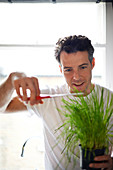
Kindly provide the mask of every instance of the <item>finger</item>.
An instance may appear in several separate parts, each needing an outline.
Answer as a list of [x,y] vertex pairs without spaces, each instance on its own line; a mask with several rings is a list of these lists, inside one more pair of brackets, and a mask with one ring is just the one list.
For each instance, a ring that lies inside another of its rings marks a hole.
[[110,155],[104,155],[100,156],[97,156],[93,159],[96,161],[104,161],[102,160],[106,161],[109,161],[110,157]]
[[[28,100],[27,100],[27,88],[28,88],[27,80],[28,81],[27,78],[20,78],[20,79],[15,80],[14,85],[15,85],[15,88],[18,95],[20,99],[21,98],[22,100],[27,102]],[[22,88],[22,91],[21,91]],[[22,93],[21,93],[22,92]]]
[[22,82],[21,84],[23,96],[22,95],[22,100],[28,102],[27,93],[28,85],[26,83]]
[[89,164],[89,167],[92,168],[107,168],[108,170],[109,166],[109,162],[103,162],[101,163],[93,163]]
[[[26,81],[27,89],[31,90],[30,91],[30,104],[32,105],[36,104],[37,100],[36,102],[37,90],[36,80],[32,77],[31,78],[27,78],[27,83]],[[35,80],[35,81],[34,82],[34,80]]]
[[36,91],[36,95],[39,96],[40,94],[39,83],[37,78],[33,77],[32,78]]
[[20,92],[20,83],[19,85],[18,80],[16,80],[14,81],[14,85],[17,95],[20,96],[18,97],[22,99],[22,96]]
[[19,72],[12,72],[9,76],[10,79],[11,77],[12,84],[14,87],[14,81],[20,78],[25,77],[26,77],[25,73]]
[[[39,83],[37,78],[33,77],[32,76],[33,81],[36,91],[36,96],[39,96],[40,94]],[[43,102],[40,98],[40,100],[37,100],[35,97],[35,104],[39,104],[37,103],[43,104]]]

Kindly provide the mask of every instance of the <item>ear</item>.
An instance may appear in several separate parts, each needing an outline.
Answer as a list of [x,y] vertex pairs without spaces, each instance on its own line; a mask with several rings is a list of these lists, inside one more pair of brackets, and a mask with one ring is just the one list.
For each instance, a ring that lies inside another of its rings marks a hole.
[[62,72],[62,68],[60,64],[59,66],[61,74]]
[[92,65],[92,70],[94,68],[95,64],[95,58],[93,56]]

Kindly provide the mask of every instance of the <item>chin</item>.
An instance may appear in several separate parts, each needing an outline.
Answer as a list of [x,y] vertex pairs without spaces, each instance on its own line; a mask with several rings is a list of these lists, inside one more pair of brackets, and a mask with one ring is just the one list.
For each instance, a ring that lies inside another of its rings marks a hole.
[[79,92],[84,92],[86,90],[82,87],[79,87],[75,86],[71,88],[71,91],[74,92],[77,90]]
[[76,88],[71,88],[71,90],[70,90],[72,93],[77,92],[84,92],[84,90]]

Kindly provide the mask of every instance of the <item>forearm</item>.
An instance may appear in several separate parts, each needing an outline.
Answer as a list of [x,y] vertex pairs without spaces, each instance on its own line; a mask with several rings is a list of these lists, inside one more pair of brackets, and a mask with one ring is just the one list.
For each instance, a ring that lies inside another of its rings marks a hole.
[[27,110],[26,106],[23,102],[18,99],[18,97],[16,97],[12,99],[10,103],[9,103],[5,112],[6,113],[18,112]]
[[5,82],[1,84],[0,87],[0,111],[3,112],[5,111],[8,105],[11,101],[12,99],[12,95],[15,89],[14,86],[14,81],[17,77],[17,79],[21,77],[23,77],[26,75],[23,73],[14,72],[12,73],[8,76],[8,78],[4,81]]
[[12,80],[13,76],[12,73],[11,73],[8,78],[7,78],[5,82],[3,82],[0,86],[0,111],[4,111],[7,106],[11,100],[11,97],[14,91],[14,88]]

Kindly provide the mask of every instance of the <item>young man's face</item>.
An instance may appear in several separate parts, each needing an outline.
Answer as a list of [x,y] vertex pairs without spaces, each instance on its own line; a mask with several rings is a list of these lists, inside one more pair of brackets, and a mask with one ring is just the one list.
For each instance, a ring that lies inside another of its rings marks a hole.
[[88,52],[86,51],[82,51],[84,52],[79,51],[75,53],[71,53],[69,54],[63,51],[62,51],[60,55],[60,59],[62,67],[63,68],[61,68],[67,83],[70,89],[70,92],[74,92],[75,91],[75,87],[79,92],[85,92],[90,93],[90,92],[92,88],[91,80],[92,76],[92,70],[94,66],[94,63],[92,66],[88,58]]

